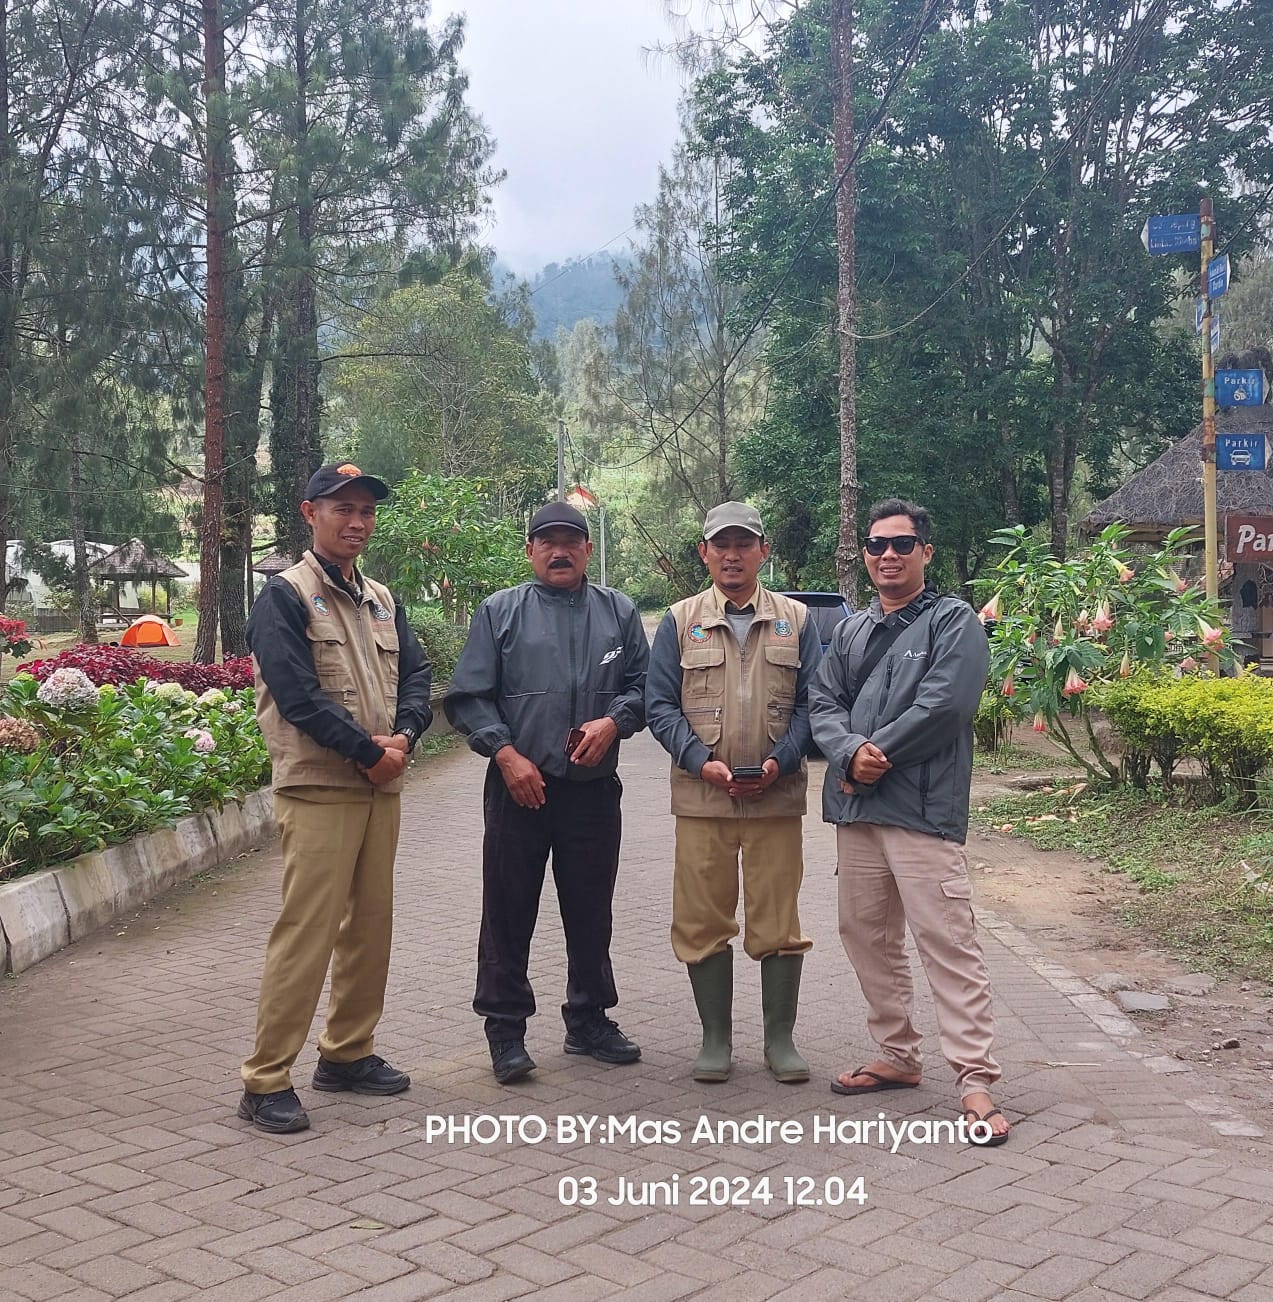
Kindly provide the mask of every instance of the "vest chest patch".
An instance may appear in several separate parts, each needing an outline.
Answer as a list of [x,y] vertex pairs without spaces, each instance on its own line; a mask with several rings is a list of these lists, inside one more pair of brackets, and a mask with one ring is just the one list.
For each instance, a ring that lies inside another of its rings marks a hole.
[[321,615],[328,617],[330,613],[329,608],[324,597],[318,593],[313,593],[310,597],[315,610]]
[[793,629],[791,623],[784,619],[779,619],[774,622],[773,629],[775,636],[782,638],[791,638],[793,635]]
[[372,604],[372,611],[374,619],[381,622],[387,622],[393,619],[392,613],[379,603],[373,599]]
[[712,635],[712,629],[705,629],[701,623],[695,623],[689,628],[688,633],[689,637],[694,641],[700,643],[708,641]]

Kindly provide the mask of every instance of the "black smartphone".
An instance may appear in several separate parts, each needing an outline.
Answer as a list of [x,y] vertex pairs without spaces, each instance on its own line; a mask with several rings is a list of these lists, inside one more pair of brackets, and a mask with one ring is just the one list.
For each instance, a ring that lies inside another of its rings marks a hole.
[[585,740],[585,734],[581,729],[573,728],[569,731],[565,746],[565,753],[569,755],[573,754],[574,750]]
[[739,766],[731,769],[731,775],[734,781],[746,781],[759,780],[764,777],[764,766]]

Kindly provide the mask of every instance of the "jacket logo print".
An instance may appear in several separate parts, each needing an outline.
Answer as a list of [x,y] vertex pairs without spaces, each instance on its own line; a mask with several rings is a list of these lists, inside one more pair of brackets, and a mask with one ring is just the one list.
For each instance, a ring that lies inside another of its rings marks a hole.
[[712,634],[712,629],[705,629],[701,623],[695,623],[688,629],[688,634],[691,639],[698,642],[703,642],[709,640]]
[[624,647],[620,646],[611,650],[604,655],[598,665],[604,665],[610,663],[621,655]]
[[318,593],[314,593],[311,597],[312,602],[316,610],[320,615],[327,616],[330,612],[324,597]]
[[777,619],[774,624],[774,632],[777,637],[784,638],[788,638],[792,636],[792,626],[790,622],[785,619]]
[[907,649],[901,658],[915,660],[928,658],[928,654],[927,650],[922,650],[918,651],[911,649]]
[[374,619],[381,622],[386,622],[393,619],[392,613],[379,603],[373,599],[372,606],[372,611]]

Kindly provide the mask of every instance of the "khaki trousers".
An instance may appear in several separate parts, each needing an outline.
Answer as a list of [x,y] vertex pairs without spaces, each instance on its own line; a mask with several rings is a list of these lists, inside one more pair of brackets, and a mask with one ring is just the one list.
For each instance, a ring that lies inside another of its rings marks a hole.
[[372,1053],[374,1031],[383,1010],[392,935],[392,877],[399,830],[400,794],[335,788],[298,788],[275,794],[275,813],[281,829],[284,864],[282,909],[269,938],[262,981],[254,1052],[241,1069],[245,1089],[257,1094],[289,1089],[291,1067],[307,1038],[330,963],[331,984],[325,1029],[318,1042],[322,1056],[332,1062],[351,1062]]
[[744,818],[676,817],[675,860],[671,938],[675,956],[684,963],[697,963],[724,949],[738,934],[739,859],[741,854],[745,925],[744,951],[756,961],[768,955],[805,953],[813,943],[802,935],[798,913],[798,897],[803,875],[802,844],[802,817]]
[[914,1027],[912,974],[905,949],[905,930],[908,924],[931,988],[936,1010],[941,1051],[956,1073],[960,1097],[991,1087],[1002,1074],[992,1054],[993,1016],[990,983],[976,929],[964,848],[935,836],[900,828],[859,823],[837,827],[839,931],[868,1007],[868,1032],[881,1050],[881,1058],[906,1075],[921,1073],[920,1034]]

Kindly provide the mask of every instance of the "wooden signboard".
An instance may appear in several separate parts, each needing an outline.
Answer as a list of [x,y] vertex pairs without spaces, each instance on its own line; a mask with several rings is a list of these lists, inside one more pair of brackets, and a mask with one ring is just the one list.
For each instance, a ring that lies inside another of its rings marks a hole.
[[1235,564],[1273,564],[1273,516],[1262,516],[1231,514],[1226,517],[1226,555],[1229,562]]

